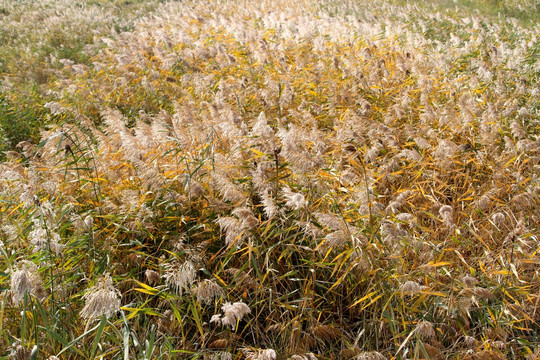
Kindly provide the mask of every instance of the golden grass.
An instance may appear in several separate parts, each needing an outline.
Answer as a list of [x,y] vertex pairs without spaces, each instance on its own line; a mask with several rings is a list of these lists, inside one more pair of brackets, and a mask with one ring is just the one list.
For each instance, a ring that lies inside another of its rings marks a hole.
[[[1,347],[25,359],[33,348],[40,358],[125,358],[293,359],[472,358],[533,358],[538,355],[539,257],[539,150],[537,32],[508,21],[491,22],[481,17],[461,18],[455,13],[426,14],[417,6],[378,4],[369,9],[357,3],[221,2],[165,3],[131,30],[102,41],[107,45],[87,64],[66,63],[46,86],[50,95],[46,111],[67,121],[43,131],[39,145],[25,143],[0,166],[3,272]],[[36,274],[25,261],[31,261],[40,271]]]

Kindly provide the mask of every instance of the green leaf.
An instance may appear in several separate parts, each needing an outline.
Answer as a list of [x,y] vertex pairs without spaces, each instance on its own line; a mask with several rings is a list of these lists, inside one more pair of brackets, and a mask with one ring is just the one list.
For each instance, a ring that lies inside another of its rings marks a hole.
[[30,360],[37,360],[38,352],[39,354],[38,347],[39,346],[35,345],[34,346],[31,353],[30,358]]
[[93,359],[95,358],[95,352],[96,354],[98,344],[106,324],[107,324],[107,319],[105,315],[102,315],[102,317],[98,328],[96,334],[92,347],[90,355],[91,355],[90,358]]

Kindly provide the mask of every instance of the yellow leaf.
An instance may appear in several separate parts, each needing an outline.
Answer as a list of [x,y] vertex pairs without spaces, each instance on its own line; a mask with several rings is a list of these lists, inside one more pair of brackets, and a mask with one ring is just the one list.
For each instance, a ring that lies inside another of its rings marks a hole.
[[138,281],[135,282],[142,288],[135,288],[134,290],[149,294],[154,295],[160,291],[148,285]]
[[430,261],[429,263],[422,266],[423,267],[437,267],[449,265],[453,264],[450,262],[436,262]]
[[366,295],[360,299],[354,302],[350,307],[353,307],[359,304],[368,299],[377,293],[377,291],[374,291]]
[[142,288],[134,288],[133,290],[143,293],[151,295],[155,295],[157,292],[158,291],[154,291],[156,292]]
[[227,286],[227,283],[217,275],[215,274],[214,273],[214,277],[225,286]]
[[367,304],[363,306],[360,310],[361,311],[368,307],[369,306],[374,303],[383,296],[386,294],[382,293],[381,294],[371,299],[371,301]]
[[10,216],[21,207],[25,204],[23,203],[21,203],[17,205],[8,215],[9,216]]
[[427,291],[422,291],[423,294],[428,295],[438,296],[443,297],[447,297],[447,294],[441,293],[443,292]]
[[267,155],[266,154],[262,152],[252,148],[248,149],[257,155],[255,158],[259,157],[263,157]]

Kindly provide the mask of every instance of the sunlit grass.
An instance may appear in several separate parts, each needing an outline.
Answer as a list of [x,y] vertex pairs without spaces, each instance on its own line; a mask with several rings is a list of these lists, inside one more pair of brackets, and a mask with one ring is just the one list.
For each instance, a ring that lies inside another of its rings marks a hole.
[[132,30],[137,19],[150,13],[158,4],[158,0],[130,1],[44,1],[40,0],[26,1],[2,0],[0,4],[0,76],[1,80],[0,97],[2,103],[0,113],[0,135],[2,139],[0,150],[10,149],[23,140],[31,140],[35,142],[39,141],[39,130],[45,125],[59,119],[52,119],[42,112],[43,105],[51,99],[48,84],[54,80],[65,61],[88,65],[95,54],[103,47],[100,38],[124,31]]
[[[38,142],[23,142],[9,152],[0,167],[1,266],[0,349],[13,358],[77,358],[332,359],[479,359],[532,358],[538,357],[540,141],[537,30],[509,20],[453,11],[426,12],[424,5],[390,3],[322,2],[192,2],[164,2],[129,27],[92,40],[92,51],[52,63],[43,68],[51,75],[39,86],[40,99],[25,98],[50,124],[41,130]],[[116,8],[118,1],[88,2]],[[20,78],[13,87],[26,86]]]

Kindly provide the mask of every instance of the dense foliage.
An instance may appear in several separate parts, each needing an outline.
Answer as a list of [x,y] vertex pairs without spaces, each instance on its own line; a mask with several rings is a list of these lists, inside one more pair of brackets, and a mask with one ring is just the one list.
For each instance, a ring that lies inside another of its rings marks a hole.
[[[61,32],[67,38],[85,36],[83,23],[95,30],[84,52],[77,47],[63,56],[53,44],[42,69],[48,77],[32,84],[32,97],[15,69],[5,72],[0,101],[0,120],[13,113],[30,123],[44,121],[38,142],[24,141],[6,152],[0,171],[1,270],[0,349],[13,358],[65,358],[352,359],[474,359],[537,358],[540,293],[539,268],[540,151],[538,29],[513,19],[499,19],[416,5],[339,0],[332,2],[249,1],[163,2],[142,19],[135,10],[129,26],[113,28],[119,18],[103,15],[103,25],[83,12]],[[98,1],[86,3],[87,9],[115,9],[115,2]],[[19,70],[33,62],[21,58]],[[151,5],[136,2],[137,10]],[[31,135],[22,129],[11,133]]]

